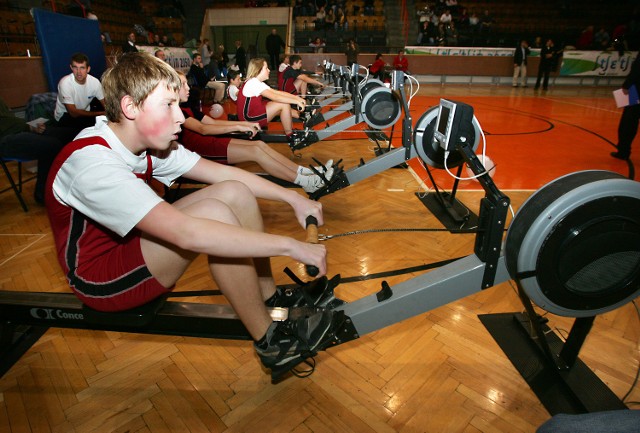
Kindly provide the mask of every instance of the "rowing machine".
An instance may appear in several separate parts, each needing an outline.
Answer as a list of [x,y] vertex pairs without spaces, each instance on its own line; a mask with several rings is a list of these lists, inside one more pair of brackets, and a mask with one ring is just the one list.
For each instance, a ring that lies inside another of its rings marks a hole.
[[[358,65],[353,64],[347,86],[351,89],[352,99],[344,104],[343,108],[351,110],[353,114],[346,118],[338,121],[321,130],[313,130],[307,129],[304,139],[292,146],[293,150],[301,149],[319,141],[327,139],[364,121],[373,129],[384,129],[396,123],[402,113],[401,103],[394,92],[378,80],[361,80],[357,73]],[[322,122],[337,116],[340,112],[336,110],[333,114],[323,114],[321,118],[315,119],[313,123]]]
[[[415,132],[412,123],[412,118],[410,113],[404,88],[404,73],[400,71],[393,71],[391,88],[396,100],[400,101],[405,114],[402,124],[402,146],[381,154],[375,158],[352,169],[335,172],[330,184],[310,195],[315,201],[323,196],[345,188],[388,169],[395,167],[411,159],[419,157],[430,166],[440,168],[444,167],[444,150],[432,140],[438,113],[438,107],[433,107],[427,110],[416,123]],[[479,124],[474,115],[472,122],[472,128],[467,138],[474,152],[479,144],[481,133]],[[454,151],[449,154],[447,159],[448,167],[459,167],[465,161],[459,152]],[[398,116],[390,116],[383,114],[385,110],[377,109],[375,114],[384,120],[396,122]],[[380,101],[380,107],[387,107],[388,113],[395,113],[395,109],[388,104],[388,98]],[[373,98],[366,100],[371,104],[379,103]]]
[[[566,175],[541,188],[525,202],[511,224],[502,249],[503,235],[510,200],[498,189],[473,151],[470,140],[454,140],[457,151],[476,175],[486,194],[480,204],[479,230],[476,235],[474,254],[392,287],[383,282],[380,292],[349,303],[329,306],[336,314],[336,321],[329,347],[347,342],[390,325],[476,293],[511,279],[516,281],[525,306],[531,299],[540,307],[554,314],[577,318],[574,329],[560,351],[546,342],[548,337],[543,328],[533,342],[545,368],[550,366],[556,377],[566,383],[574,409],[592,411],[624,408],[623,404],[614,397],[584,398],[579,389],[572,389],[582,380],[576,375],[577,356],[594,316],[608,312],[633,300],[640,294],[640,184],[615,173],[603,171],[587,171]],[[2,347],[10,349],[32,336],[18,330],[21,326],[42,327],[62,327],[117,330],[122,332],[153,333],[219,338],[246,339],[248,335],[228,306],[179,303],[162,299],[135,310],[121,313],[97,313],[87,310],[72,294],[54,293],[46,294],[0,291],[0,314],[2,326]],[[293,310],[272,310],[274,319],[284,319],[300,313]],[[533,309],[528,308],[527,326],[541,328]]]

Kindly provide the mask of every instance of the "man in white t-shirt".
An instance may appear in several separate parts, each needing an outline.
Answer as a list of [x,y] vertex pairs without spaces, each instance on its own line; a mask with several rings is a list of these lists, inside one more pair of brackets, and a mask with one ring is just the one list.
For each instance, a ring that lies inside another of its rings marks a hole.
[[[72,56],[70,66],[72,73],[62,78],[58,84],[58,93],[54,115],[59,126],[76,128],[80,130],[94,125],[96,116],[104,115],[104,98],[102,86],[99,80],[89,74],[90,70],[89,58],[84,53],[77,53]],[[97,103],[103,108],[99,111],[92,111],[92,103]]]

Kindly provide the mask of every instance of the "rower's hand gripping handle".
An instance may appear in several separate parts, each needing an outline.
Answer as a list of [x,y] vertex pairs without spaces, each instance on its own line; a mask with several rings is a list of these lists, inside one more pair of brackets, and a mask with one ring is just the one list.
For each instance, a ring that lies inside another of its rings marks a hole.
[[[306,219],[306,229],[307,231],[306,242],[314,244],[318,244],[318,226],[317,228],[318,221],[314,216],[310,215]],[[306,271],[309,276],[314,277],[319,274],[319,270],[316,266],[310,265],[306,265]]]

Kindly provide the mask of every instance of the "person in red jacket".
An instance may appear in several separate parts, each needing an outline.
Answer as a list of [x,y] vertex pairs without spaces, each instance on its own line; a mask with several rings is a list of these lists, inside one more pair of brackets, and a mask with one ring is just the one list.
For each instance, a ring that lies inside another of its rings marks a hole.
[[384,80],[384,72],[386,64],[382,57],[382,53],[377,53],[375,60],[369,67],[369,71],[373,78],[376,78],[382,81]]
[[408,73],[408,69],[409,65],[407,57],[404,56],[405,52],[404,50],[398,50],[398,55],[394,58],[393,63],[393,69],[403,71],[404,73]]

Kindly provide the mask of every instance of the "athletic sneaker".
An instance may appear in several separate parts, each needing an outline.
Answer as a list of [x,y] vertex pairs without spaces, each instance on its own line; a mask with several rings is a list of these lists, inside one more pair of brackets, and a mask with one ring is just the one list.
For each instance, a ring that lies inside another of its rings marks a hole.
[[311,175],[316,174],[316,171],[320,173],[324,173],[329,168],[333,166],[333,159],[329,159],[324,165],[314,166],[315,171],[309,167],[300,166],[298,173],[301,174],[307,175]]
[[325,276],[313,280],[306,283],[301,283],[297,286],[286,288],[278,287],[275,294],[264,303],[268,307],[277,307],[286,308],[303,307],[307,306],[312,307],[324,307],[333,306],[338,300],[340,305],[344,302],[336,299],[334,293],[334,288],[340,283],[340,276],[338,275],[330,280]]
[[306,147],[318,141],[319,140],[315,131],[311,130],[308,127],[303,130],[293,130],[291,134],[287,137],[290,148],[295,151]]
[[326,186],[331,179],[333,175],[334,171],[333,166],[325,170],[323,174],[325,179],[318,175],[310,175],[306,176],[307,184],[302,186],[306,193],[312,193]]
[[334,313],[329,310],[323,310],[308,317],[304,317],[294,320],[288,320],[284,322],[275,322],[269,327],[264,344],[253,343],[256,351],[263,365],[271,370],[273,379],[277,378],[308,358],[315,356],[319,350],[323,350],[330,345],[334,337],[332,330]]

